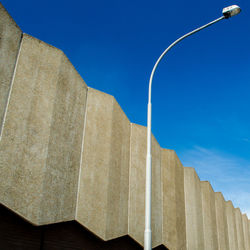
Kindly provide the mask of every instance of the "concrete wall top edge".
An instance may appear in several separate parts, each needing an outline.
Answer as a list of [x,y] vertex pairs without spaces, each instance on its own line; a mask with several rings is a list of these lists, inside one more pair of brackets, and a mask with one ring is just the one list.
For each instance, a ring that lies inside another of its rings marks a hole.
[[3,12],[4,11],[9,17],[12,22],[16,27],[17,28],[21,31],[23,31],[21,29],[12,17],[6,9],[2,4],[0,1],[0,10],[1,8]]
[[99,95],[108,96],[114,99],[115,99],[113,95],[109,94],[97,89],[93,88],[89,86],[88,87],[88,91],[92,91],[98,93]]
[[162,151],[173,152],[174,154],[175,151],[171,149],[162,148]]
[[23,34],[23,39],[29,39],[37,41],[37,42],[43,44],[41,45],[47,46],[58,51],[58,53],[60,53],[62,57],[62,60],[65,60],[69,62],[74,70],[79,76],[83,80],[84,86],[85,87],[87,87],[87,85],[79,73],[71,62],[70,60],[64,52],[60,49],[39,39],[35,37],[34,37],[31,35],[24,33]]
[[199,176],[194,167],[184,167],[184,172],[185,170],[186,169],[193,172],[196,178],[200,181],[201,181]]
[[205,180],[201,180],[202,183],[209,183],[209,181]]
[[220,196],[223,200],[225,203],[225,199],[223,194],[221,193],[223,192],[215,192],[216,197],[217,196]]
[[132,122],[131,125],[132,126],[137,127],[135,126],[139,127],[143,127],[146,128],[148,127],[138,124]]
[[86,83],[82,77],[76,69],[70,60],[65,53],[61,50],[55,47],[48,44],[50,46],[59,50],[62,54],[62,59],[68,62],[69,64],[76,74],[77,75],[78,75],[80,79],[81,77],[81,79],[83,83],[84,88],[87,88],[88,87]]
[[113,104],[117,106],[117,107],[124,116],[124,118],[125,116],[127,120],[130,124],[130,121],[126,114],[125,113],[120,105],[117,101],[115,97],[113,97],[114,99],[113,100]]
[[179,165],[183,167],[183,165],[180,159],[175,151],[173,150],[176,157],[176,159]]
[[229,204],[229,205],[234,207],[234,206],[231,200],[227,200],[226,203]]
[[241,216],[246,217],[247,221],[248,219],[248,215],[245,213]]
[[204,182],[202,179],[201,184],[202,185],[208,185],[209,189],[211,189],[211,192],[212,190],[215,194],[215,192],[210,182],[206,180]]
[[174,156],[177,162],[177,166],[181,166],[183,168],[184,167],[175,150],[171,149],[169,149],[161,148],[162,152],[165,152],[163,151],[167,152],[172,153]]
[[242,214],[241,209],[238,207],[234,208],[237,210]]
[[112,95],[103,91],[93,88],[89,86],[88,87],[88,88],[90,91],[93,90],[99,93],[100,94],[106,95],[112,97],[113,99],[113,103],[119,106],[121,110],[126,116],[129,121],[130,121],[125,113],[119,103],[114,96],[115,95]]
[[114,96],[110,94],[100,90],[96,89],[92,87],[88,86],[88,89],[91,90],[97,91],[99,94],[102,94],[114,97]]
[[[131,126],[134,127],[141,127],[145,129],[147,129],[147,126],[139,125],[141,124],[131,123]],[[161,147],[156,138],[151,131],[152,138],[152,142],[154,139],[155,143],[156,143]]]
[[183,167],[186,169],[191,169],[189,170],[195,171],[195,168],[193,167],[185,167],[187,166]]
[[222,192],[218,191],[216,191],[215,194],[219,195],[223,195]]
[[25,33],[23,33],[23,38],[26,38],[36,40],[40,43],[44,45],[48,46],[57,50],[61,52],[62,54],[63,52],[63,51],[54,46],[43,41],[29,34]]

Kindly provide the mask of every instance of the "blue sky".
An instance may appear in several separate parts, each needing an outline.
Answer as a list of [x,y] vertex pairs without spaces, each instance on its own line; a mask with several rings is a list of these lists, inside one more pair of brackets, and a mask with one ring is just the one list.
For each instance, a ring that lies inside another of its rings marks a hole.
[[146,125],[148,81],[153,65],[164,49],[182,35],[221,16],[222,8],[236,3],[242,7],[242,13],[231,19],[222,21],[186,39],[170,51],[158,67],[153,83],[152,96],[153,113],[152,130],[161,147],[174,149],[185,166],[194,166],[202,180],[209,180],[215,191],[221,191],[226,199],[231,199],[236,207],[240,207],[243,213],[247,212],[250,219],[250,65],[250,0],[233,1],[217,0],[204,1],[196,0],[185,1],[147,0],[122,1],[100,0],[82,1],[46,0],[39,2],[28,0],[1,0],[3,4],[23,31],[63,50],[89,86],[113,95],[119,103],[131,122]]

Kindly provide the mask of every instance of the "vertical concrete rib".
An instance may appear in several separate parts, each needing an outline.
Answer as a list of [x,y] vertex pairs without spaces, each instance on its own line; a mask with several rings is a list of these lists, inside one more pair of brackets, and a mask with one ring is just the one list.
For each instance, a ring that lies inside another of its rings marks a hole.
[[176,168],[174,151],[170,150],[162,149],[161,163],[162,169],[162,177],[163,209],[163,233],[162,237],[164,245],[169,249],[177,250],[177,237],[176,206],[176,199],[175,178],[176,174],[175,170]]
[[0,145],[0,167],[1,171],[0,180],[0,202],[33,223],[38,225],[70,220],[74,219],[75,211],[77,183],[77,174],[79,170],[81,135],[83,129],[84,111],[86,96],[86,85],[62,51],[28,35],[23,34],[22,45],[10,96],[8,108],[4,125],[4,131]]
[[[15,77],[11,93],[4,127],[4,131],[0,146],[0,163],[2,171],[0,185],[1,198],[1,202],[26,218],[36,224],[40,224],[40,206],[43,189],[43,172],[46,165],[48,140],[49,141],[51,119],[57,79],[61,57],[61,53],[35,39],[28,36],[24,35]],[[49,90],[50,98],[43,94]],[[48,53],[52,56],[51,60],[48,59]]]
[[235,214],[235,210],[231,201],[227,201],[226,204],[226,210],[227,220],[228,230],[229,246],[229,250],[239,250],[238,245],[237,238],[236,225]]
[[223,196],[222,193],[218,192],[216,192],[215,195],[215,200],[216,218],[217,231],[218,241],[218,250],[222,250],[229,249],[228,229],[227,227],[226,204]]
[[130,122],[115,100],[114,97],[96,90],[89,88],[88,91],[87,114],[86,119],[85,132],[82,155],[81,174],[80,178],[76,220],[101,238],[107,240],[121,236],[126,235],[128,231],[128,207],[129,161],[130,139]]
[[242,217],[243,230],[244,238],[245,249],[248,250],[250,250],[250,234],[248,226],[248,219],[246,214],[243,214]]
[[[82,136],[85,116],[85,112],[87,93],[87,87],[85,83],[66,56],[62,53],[55,92],[52,115],[47,155],[46,168],[44,171],[43,194],[41,204],[41,211],[42,209],[41,220],[44,223],[50,223],[51,214],[54,214],[55,220],[59,220],[63,219],[68,220],[71,218],[75,218],[76,202],[78,185],[78,176],[80,165]],[[50,213],[56,208],[57,212]],[[52,198],[50,194],[54,194]]]
[[199,250],[204,249],[204,236],[202,208],[201,187],[200,181],[194,169],[189,167],[184,167],[184,179],[185,201],[185,205],[186,227],[186,232],[187,250]]
[[242,216],[241,212],[239,208],[236,208],[235,211],[236,226],[237,238],[238,244],[238,248],[243,250],[247,249],[245,247],[244,235],[243,231]]
[[184,171],[183,167],[176,154],[173,150],[162,149],[161,156],[162,187],[163,203],[163,224],[162,239],[163,243],[168,249],[179,250],[186,249],[186,228],[185,209],[184,186]]
[[177,249],[184,250],[186,250],[186,227],[185,206],[185,202],[184,181],[184,168],[175,152],[176,158],[176,179],[175,177],[176,185],[175,187],[176,191],[176,209],[177,229],[177,240],[178,238],[177,245]]
[[249,237],[249,245],[250,243],[250,220],[248,220],[248,225]]
[[130,122],[125,114],[115,99],[113,101],[112,135],[111,148],[110,154],[111,152],[112,162],[109,169],[109,178],[108,193],[107,214],[106,237],[107,239],[111,239],[119,237],[128,234],[128,206],[129,184],[129,171],[130,149]]
[[207,250],[218,249],[218,245],[217,230],[216,222],[215,201],[215,195],[213,190],[209,182],[207,181],[201,181],[202,204],[203,215],[204,235],[204,249]]
[[7,103],[9,98],[9,94],[14,75],[14,70],[16,67],[16,63],[19,52],[22,35],[22,32],[15,22],[5,9],[0,2],[0,42],[1,40],[0,47],[0,105],[0,141],[1,141],[3,125],[4,121],[4,117],[6,113]]

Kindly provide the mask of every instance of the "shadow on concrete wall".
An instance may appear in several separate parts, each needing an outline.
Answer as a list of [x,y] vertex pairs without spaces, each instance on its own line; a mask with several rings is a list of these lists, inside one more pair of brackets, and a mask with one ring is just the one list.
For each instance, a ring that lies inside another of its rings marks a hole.
[[[100,239],[76,222],[73,221],[38,227],[30,224],[0,204],[0,249],[3,250],[55,250],[72,250],[76,249],[87,250],[101,249],[106,250],[136,250],[143,249],[141,246],[128,236],[121,237],[107,242]],[[166,249],[164,246],[159,246],[154,250],[161,250]]]

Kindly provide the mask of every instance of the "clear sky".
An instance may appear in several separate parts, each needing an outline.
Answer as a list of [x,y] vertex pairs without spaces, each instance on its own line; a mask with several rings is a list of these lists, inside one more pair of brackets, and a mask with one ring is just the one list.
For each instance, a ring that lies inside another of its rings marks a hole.
[[211,0],[207,1],[195,0],[184,1],[146,0],[121,1],[117,0],[77,0],[45,0],[41,1],[27,0],[0,0],[23,31],[63,50],[89,86],[113,95],[119,103],[131,122],[146,126],[148,81],[153,65],[165,48],[182,35],[221,16],[222,8],[234,4],[241,6],[242,13],[228,20],[224,20],[186,39],[171,50],[160,64],[155,75],[152,92],[152,104],[153,110],[152,131],[162,148],[175,149],[184,166],[194,166],[201,179],[210,181],[215,191],[221,191],[226,199],[232,200],[235,206],[239,206],[243,213],[247,213],[250,219],[250,52],[250,0]]

